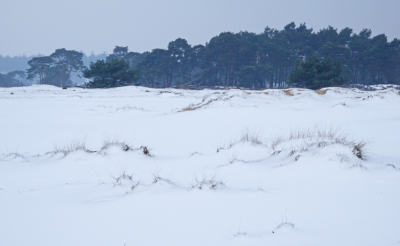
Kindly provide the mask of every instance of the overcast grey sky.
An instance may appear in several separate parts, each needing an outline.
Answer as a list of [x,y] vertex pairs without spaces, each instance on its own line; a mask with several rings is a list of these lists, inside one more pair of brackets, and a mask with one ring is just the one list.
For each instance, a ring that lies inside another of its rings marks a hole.
[[156,48],[166,48],[169,42],[179,37],[187,39],[190,44],[204,44],[212,37],[224,31],[236,32],[245,30],[260,33],[267,26],[274,28],[281,29],[287,24],[294,20],[297,24],[305,22],[307,26],[317,30],[331,25],[339,29],[349,26],[357,33],[363,28],[371,28],[374,35],[385,33],[390,39],[400,38],[400,0],[238,0],[58,0],[0,0],[0,54],[7,55],[16,55],[23,54],[30,55],[39,53],[48,55],[58,48],[74,49],[89,54],[93,51],[96,54],[104,52],[110,53],[115,45],[128,46],[131,51],[143,52]]

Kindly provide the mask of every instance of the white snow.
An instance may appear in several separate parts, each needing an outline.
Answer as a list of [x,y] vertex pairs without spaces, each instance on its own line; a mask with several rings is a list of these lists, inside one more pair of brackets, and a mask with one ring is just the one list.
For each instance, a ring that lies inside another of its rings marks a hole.
[[[126,87],[114,89],[89,89],[70,88],[66,90],[51,86],[35,85],[30,87],[0,88],[0,245],[127,245],[375,245],[400,245],[400,92],[393,88],[366,92],[355,89],[328,88],[325,94],[303,89],[254,91],[236,90],[206,90],[198,91],[136,87]],[[361,141],[367,141],[361,160],[353,146]]]

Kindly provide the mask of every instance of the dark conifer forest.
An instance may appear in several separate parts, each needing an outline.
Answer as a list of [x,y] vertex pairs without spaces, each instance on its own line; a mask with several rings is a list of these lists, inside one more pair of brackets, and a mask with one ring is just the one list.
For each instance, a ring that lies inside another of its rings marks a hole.
[[[330,26],[317,32],[303,24],[297,25],[292,22],[280,30],[267,27],[260,33],[242,32],[236,33],[224,32],[214,37],[204,45],[190,45],[183,37],[170,42],[166,49],[156,49],[142,53],[131,51],[125,46],[116,46],[110,55],[97,57],[92,55],[90,62],[87,56],[79,52],[65,50],[61,58],[53,54],[46,58],[32,62],[33,58],[20,57],[14,58],[0,56],[0,71],[9,71],[7,65],[11,62],[22,61],[17,70],[27,72],[26,77],[34,82],[64,86],[83,83],[84,79],[71,80],[73,75],[83,76],[91,81],[84,84],[89,87],[109,87],[121,85],[140,85],[150,87],[186,87],[190,88],[223,87],[236,87],[253,89],[278,88],[293,86],[312,88],[358,84],[366,85],[381,84],[400,84],[400,39],[389,41],[385,33],[373,36],[371,30],[365,29],[356,34],[350,27],[339,30]],[[114,71],[122,78],[127,75],[130,79],[122,83],[108,85],[105,81],[113,81],[116,75],[111,72],[100,71],[99,67],[109,68],[114,60],[123,60],[129,68],[122,64],[123,71]],[[10,78],[3,74],[0,82],[5,86],[13,85]],[[323,74],[314,74],[309,78],[304,76],[309,73],[305,69],[313,67],[315,71],[322,71]],[[94,68],[100,74],[95,74]],[[93,84],[93,77],[97,82]]]

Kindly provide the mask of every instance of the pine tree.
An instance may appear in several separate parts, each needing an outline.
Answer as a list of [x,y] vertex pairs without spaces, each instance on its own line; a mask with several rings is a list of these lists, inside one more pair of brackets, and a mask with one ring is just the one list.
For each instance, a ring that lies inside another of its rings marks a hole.
[[123,60],[115,59],[109,62],[105,62],[104,60],[99,60],[95,63],[91,62],[90,64],[90,68],[86,68],[83,72],[83,76],[88,79],[92,81],[88,83],[87,86],[93,88],[108,88],[113,87],[126,86],[131,84],[137,80],[137,71],[130,68],[129,64]]
[[342,66],[339,61],[335,61],[329,57],[326,59],[321,59],[315,56],[312,56],[306,60],[301,62],[297,64],[291,73],[289,77],[289,83],[294,86],[303,87],[311,89],[319,89],[324,87],[341,86],[345,81],[341,76],[342,70]]

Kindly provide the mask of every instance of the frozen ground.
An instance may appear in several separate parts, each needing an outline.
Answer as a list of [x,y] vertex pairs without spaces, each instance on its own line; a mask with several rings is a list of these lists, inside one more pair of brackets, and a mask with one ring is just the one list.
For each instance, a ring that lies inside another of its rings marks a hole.
[[[296,89],[288,90],[245,91],[241,90],[211,91],[160,90],[137,87],[97,90],[73,89],[63,90],[49,85],[17,88],[0,88],[0,202],[0,245],[106,245],[125,246],[142,245],[294,245],[400,245],[400,92],[391,88],[372,92],[335,88],[318,92]],[[369,142],[364,148],[362,140]]]

